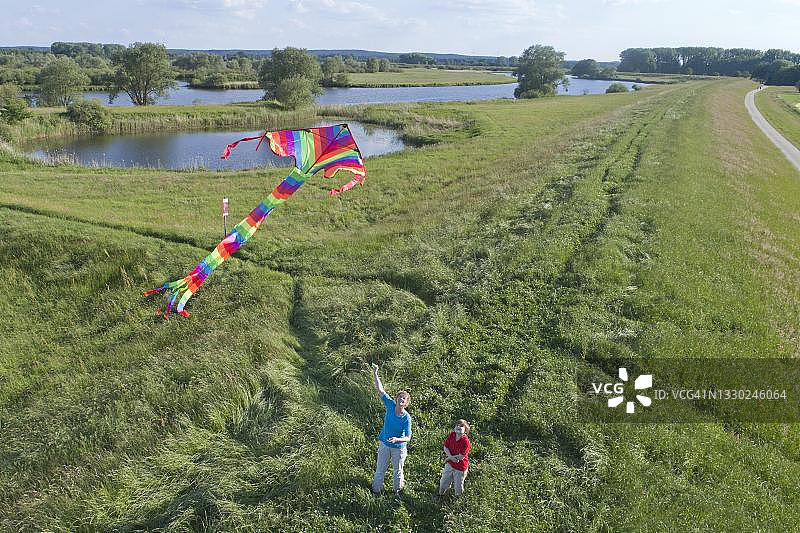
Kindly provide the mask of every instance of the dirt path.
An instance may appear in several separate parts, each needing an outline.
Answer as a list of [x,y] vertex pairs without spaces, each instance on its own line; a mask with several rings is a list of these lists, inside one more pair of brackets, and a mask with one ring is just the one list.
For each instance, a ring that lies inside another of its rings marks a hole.
[[775,128],[771,126],[758,110],[755,105],[754,100],[754,94],[764,88],[751,91],[745,96],[745,105],[753,121],[782,152],[791,163],[800,171],[800,149],[797,148],[778,132]]

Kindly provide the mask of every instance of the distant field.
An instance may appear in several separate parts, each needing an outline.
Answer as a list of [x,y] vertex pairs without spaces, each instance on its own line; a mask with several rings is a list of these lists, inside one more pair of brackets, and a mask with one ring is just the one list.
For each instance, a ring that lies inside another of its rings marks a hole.
[[800,95],[796,88],[787,86],[781,87],[770,86],[756,94],[755,99],[756,106],[773,127],[797,147],[800,148]]
[[512,83],[517,80],[511,76],[484,71],[466,70],[453,70],[418,68],[404,68],[397,72],[357,73],[349,73],[350,86],[359,87],[390,87],[413,86],[435,86],[468,85]]
[[[575,371],[579,364],[606,370],[621,361],[663,357],[800,356],[800,180],[797,173],[751,121],[742,103],[752,81],[718,79],[652,87],[646,91],[531,100],[325,108],[320,113],[397,126],[432,145],[368,159],[366,184],[335,198],[328,197],[329,180],[312,179],[268,219],[250,242],[208,279],[188,305],[192,318],[163,321],[153,316],[158,300],[142,298],[143,291],[185,275],[221,239],[220,199],[230,197],[232,219],[237,222],[279,182],[288,169],[215,172],[49,166],[31,162],[0,144],[0,531],[794,531],[800,521],[800,424],[584,424],[574,419]],[[410,390],[414,425],[402,502],[372,495],[369,488],[383,413],[365,369],[372,362],[379,364],[387,391]],[[460,416],[471,421],[473,449],[465,498],[442,506],[432,503],[448,427]]]

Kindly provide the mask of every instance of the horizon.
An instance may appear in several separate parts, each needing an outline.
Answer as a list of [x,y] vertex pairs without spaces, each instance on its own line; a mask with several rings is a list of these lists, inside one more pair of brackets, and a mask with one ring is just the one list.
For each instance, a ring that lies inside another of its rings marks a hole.
[[[683,0],[668,2],[657,0],[600,0],[589,2],[535,2],[531,0],[444,2],[432,7],[413,1],[405,7],[382,3],[333,0],[180,0],[172,3],[161,0],[138,0],[130,4],[86,3],[67,9],[59,2],[44,0],[32,5],[13,5],[6,7],[7,16],[0,24],[0,47],[48,47],[54,42],[96,42],[129,45],[134,42],[158,42],[170,49],[203,50],[270,50],[289,46],[311,50],[350,49],[396,54],[412,52],[497,57],[519,56],[530,44],[546,44],[564,52],[568,60],[618,61],[622,49],[637,48],[696,46],[766,50],[774,48],[795,51],[797,44],[793,22],[800,13],[800,0],[770,0],[755,6],[745,2],[711,2],[700,5]],[[151,15],[156,9],[160,15],[155,22]]]

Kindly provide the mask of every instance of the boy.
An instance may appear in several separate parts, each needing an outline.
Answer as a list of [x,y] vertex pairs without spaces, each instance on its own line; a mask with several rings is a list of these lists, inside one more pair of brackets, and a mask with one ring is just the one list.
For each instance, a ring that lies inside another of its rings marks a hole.
[[453,429],[449,434],[444,442],[443,449],[447,459],[443,469],[439,485],[438,494],[440,498],[453,484],[456,497],[460,496],[463,491],[464,481],[467,475],[469,466],[468,455],[471,449],[471,444],[467,436],[470,428],[469,424],[463,419],[457,420]]
[[385,475],[390,459],[393,465],[393,485],[395,498],[399,499],[400,493],[404,485],[403,467],[407,454],[407,444],[411,437],[411,416],[405,409],[410,405],[411,397],[407,391],[399,391],[394,399],[386,393],[378,375],[378,366],[373,363],[373,381],[380,399],[386,408],[383,427],[378,437],[379,443],[375,474],[372,486],[373,493],[379,494],[383,485]]

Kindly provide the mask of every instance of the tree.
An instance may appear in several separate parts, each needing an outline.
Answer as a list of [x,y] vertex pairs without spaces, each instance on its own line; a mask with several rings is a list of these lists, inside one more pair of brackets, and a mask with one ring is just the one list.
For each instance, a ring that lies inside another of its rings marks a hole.
[[800,92],[800,80],[798,80],[795,85],[796,89],[797,87],[798,92]]
[[382,72],[387,72],[391,69],[391,64],[389,60],[385,58],[381,58],[379,61],[379,71]]
[[323,75],[322,82],[326,85],[331,85],[335,84],[335,79],[338,73],[345,73],[346,70],[344,61],[341,56],[329,56],[324,59],[321,67]]
[[374,57],[369,57],[366,62],[366,71],[373,73],[379,71],[380,65],[378,58]]
[[360,73],[366,71],[366,63],[358,60],[351,56],[349,56],[344,59],[347,72]]
[[651,49],[655,57],[655,67],[654,72],[667,73],[679,73],[681,66],[678,57],[678,53],[674,48],[664,47]]
[[21,96],[21,91],[16,85],[10,84],[0,85],[0,117],[9,124],[14,124],[32,116],[31,112],[28,108],[27,103]]
[[341,87],[345,87],[349,86],[349,77],[347,72],[338,72],[335,76],[333,83],[334,86]]
[[612,67],[606,67],[600,71],[599,76],[602,79],[612,79],[615,77],[616,73],[616,68]]
[[620,53],[621,62],[619,66],[619,70],[625,72],[655,72],[657,63],[656,60],[656,55],[653,50],[641,48],[629,48]]
[[305,78],[309,81],[312,93],[316,93],[320,91],[319,83],[322,78],[322,70],[316,59],[308,53],[306,49],[288,47],[283,50],[273,49],[271,56],[263,62],[259,74],[259,84],[268,97],[277,97],[277,90],[280,83],[288,78],[297,76]]
[[8,101],[19,98],[20,100],[22,94],[20,89],[17,85],[10,83],[0,84],[0,106],[5,105]]
[[0,107],[0,117],[9,124],[14,124],[32,116],[32,114],[28,108],[26,101],[23,99],[20,98],[8,101]]
[[279,102],[289,109],[295,109],[301,106],[313,103],[313,92],[318,85],[313,80],[301,75],[295,74],[281,80],[274,91],[274,95]]
[[516,73],[519,83],[514,93],[516,98],[532,98],[554,94],[557,85],[564,81],[564,71],[561,67],[565,53],[556,51],[552,46],[546,46],[537,44],[526,49],[520,58]]
[[90,79],[70,57],[58,57],[41,70],[39,77],[39,82],[42,100],[49,105],[58,105],[65,106],[69,104],[82,89],[90,83]]
[[115,69],[109,96],[110,103],[121,92],[127,93],[134,105],[150,105],[155,103],[158,97],[165,97],[168,93],[169,89],[175,86],[175,75],[170,63],[166,49],[164,45],[153,43],[141,43],[137,42],[118,53],[112,59]]
[[600,74],[600,72],[596,61],[592,59],[584,59],[574,64],[570,72],[574,76],[585,78],[597,78]]
[[400,63],[413,64],[432,64],[436,61],[431,57],[417,52],[412,53],[402,54],[399,55],[398,60]]

